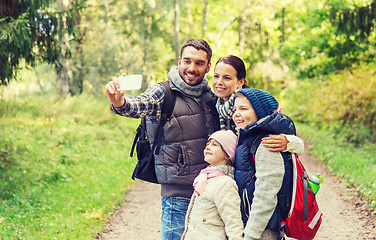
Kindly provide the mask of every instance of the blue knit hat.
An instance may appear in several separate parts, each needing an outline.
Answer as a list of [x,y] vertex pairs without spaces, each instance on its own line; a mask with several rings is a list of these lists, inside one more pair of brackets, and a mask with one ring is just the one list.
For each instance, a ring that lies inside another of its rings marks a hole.
[[276,110],[279,105],[278,101],[270,94],[267,92],[263,90],[252,88],[243,88],[245,89],[240,89],[236,92],[243,94],[250,102],[256,114],[259,119],[263,118],[270,114],[275,110]]

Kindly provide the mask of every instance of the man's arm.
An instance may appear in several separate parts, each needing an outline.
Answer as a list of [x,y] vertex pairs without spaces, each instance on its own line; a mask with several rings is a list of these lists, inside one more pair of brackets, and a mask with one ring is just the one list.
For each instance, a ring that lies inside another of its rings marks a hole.
[[163,87],[158,84],[150,87],[143,93],[137,96],[133,96],[125,95],[126,92],[118,90],[119,84],[118,79],[114,76],[113,80],[108,83],[105,88],[107,97],[110,102],[115,113],[119,115],[128,117],[133,118],[141,118],[145,116],[150,116],[154,117],[159,118],[161,114],[161,109],[164,98],[164,94]]

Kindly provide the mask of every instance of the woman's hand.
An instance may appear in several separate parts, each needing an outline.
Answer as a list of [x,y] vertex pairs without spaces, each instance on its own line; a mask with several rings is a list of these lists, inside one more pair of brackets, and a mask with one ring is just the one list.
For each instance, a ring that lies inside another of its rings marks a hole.
[[270,134],[268,137],[264,137],[261,142],[264,146],[269,148],[269,151],[276,152],[281,152],[286,150],[287,149],[287,145],[289,142],[285,136],[281,134],[279,135],[274,135]]

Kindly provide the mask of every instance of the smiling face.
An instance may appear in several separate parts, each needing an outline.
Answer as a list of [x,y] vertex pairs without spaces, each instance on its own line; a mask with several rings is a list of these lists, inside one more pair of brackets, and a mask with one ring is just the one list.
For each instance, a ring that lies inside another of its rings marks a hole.
[[236,69],[232,66],[223,62],[219,62],[215,67],[214,73],[213,84],[213,89],[216,95],[226,101],[230,98],[231,94],[237,90],[239,88],[241,88],[245,81],[245,79],[244,78],[240,79],[237,78],[237,73]]
[[222,145],[221,147],[220,143],[213,139],[209,139],[206,146],[204,150],[204,160],[213,166],[225,165],[228,164],[228,163],[230,159],[229,157],[222,148]]
[[238,129],[243,129],[248,125],[251,123],[255,122],[259,119],[258,118],[250,102],[244,95],[240,94],[238,95],[240,96],[236,96],[234,106],[233,122],[234,121],[236,125],[237,130]]
[[203,50],[198,50],[192,46],[188,46],[183,49],[182,55],[178,60],[179,69],[179,73],[183,80],[188,84],[192,86],[199,84],[204,78],[206,73],[209,72],[211,64],[207,57],[207,53]]

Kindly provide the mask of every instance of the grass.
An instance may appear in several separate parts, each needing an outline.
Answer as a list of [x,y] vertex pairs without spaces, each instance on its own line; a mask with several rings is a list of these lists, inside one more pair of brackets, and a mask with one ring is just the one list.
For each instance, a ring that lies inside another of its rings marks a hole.
[[325,162],[335,174],[345,179],[348,185],[355,187],[360,196],[369,202],[375,214],[376,214],[376,144],[371,143],[367,143],[359,146],[355,146],[346,142],[341,136],[341,135],[330,130],[321,129],[307,124],[296,123],[298,131],[311,143],[310,150],[317,160]]
[[57,100],[53,98],[36,96],[30,96],[11,100],[0,100],[0,107],[0,215],[0,239],[94,239],[97,233],[102,232],[106,219],[116,207],[124,201],[124,193],[132,182],[130,176],[136,161],[128,156],[138,121],[117,116],[111,113],[105,96],[101,99],[86,96],[74,97],[69,97],[64,100]]

